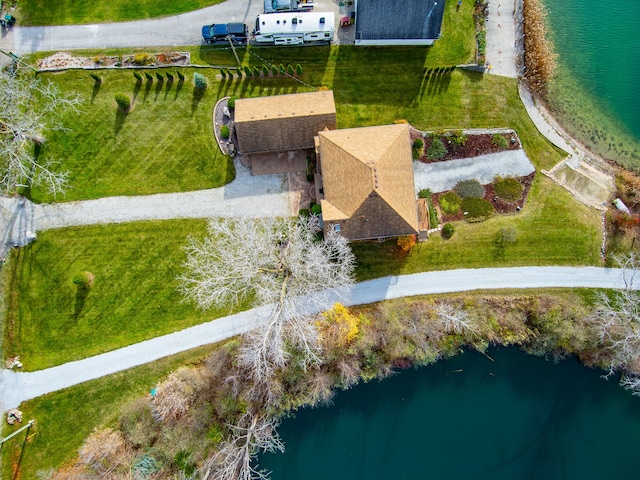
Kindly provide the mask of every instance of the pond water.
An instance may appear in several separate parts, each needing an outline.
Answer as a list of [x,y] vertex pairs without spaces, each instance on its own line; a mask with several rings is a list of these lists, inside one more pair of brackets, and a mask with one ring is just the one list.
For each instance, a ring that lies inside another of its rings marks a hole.
[[513,347],[488,351],[490,358],[476,352],[465,352],[449,360],[416,370],[406,370],[387,380],[370,382],[338,394],[330,407],[299,411],[293,419],[285,420],[279,430],[288,450],[283,454],[264,454],[260,460],[261,466],[272,471],[272,480],[446,478],[463,479],[549,479],[636,478],[638,474],[634,462],[640,449],[640,399],[621,389],[614,378],[608,382],[600,377],[601,372],[584,367],[572,358],[555,364],[542,358],[529,356]]
[[640,43],[637,36],[640,31],[640,1],[617,2],[584,0],[542,0],[548,11],[548,22],[555,50],[559,56],[557,76],[550,89],[550,102],[562,123],[579,139],[607,158],[618,161],[625,165],[640,168],[640,96],[637,92],[637,87],[640,82],[640,70],[637,63],[640,58]]

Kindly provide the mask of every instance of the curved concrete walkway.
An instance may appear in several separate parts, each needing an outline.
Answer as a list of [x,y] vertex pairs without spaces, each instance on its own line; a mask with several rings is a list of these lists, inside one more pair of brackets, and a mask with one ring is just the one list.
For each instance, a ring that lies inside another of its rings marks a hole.
[[[245,332],[255,326],[257,319],[264,307],[226,317],[193,327],[89,358],[34,372],[0,371],[0,411],[15,408],[23,401],[136,366],[144,364],[172,354],[220,341]],[[339,299],[347,305],[365,304],[402,297],[476,290],[567,287],[623,289],[625,285],[622,270],[593,267],[520,267],[512,268],[464,269],[387,277],[357,284],[351,290],[347,299]],[[639,285],[631,285],[637,289]]]

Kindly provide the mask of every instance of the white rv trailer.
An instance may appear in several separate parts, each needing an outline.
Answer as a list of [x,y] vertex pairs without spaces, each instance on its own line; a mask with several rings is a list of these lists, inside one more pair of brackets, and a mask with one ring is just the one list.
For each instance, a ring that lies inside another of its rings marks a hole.
[[333,39],[335,30],[335,20],[333,12],[289,12],[262,14],[257,16],[254,34],[256,43],[266,43],[278,45],[297,45],[305,43],[328,42]]

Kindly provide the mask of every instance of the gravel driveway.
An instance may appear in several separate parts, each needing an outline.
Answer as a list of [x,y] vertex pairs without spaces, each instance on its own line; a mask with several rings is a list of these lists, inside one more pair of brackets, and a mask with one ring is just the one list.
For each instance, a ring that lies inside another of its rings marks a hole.
[[248,167],[235,159],[236,177],[231,183],[219,188],[188,192],[133,196],[115,196],[91,200],[37,205],[21,197],[0,197],[0,231],[1,237],[0,255],[4,256],[9,248],[15,245],[22,246],[28,243],[30,232],[73,226],[128,222],[144,220],[163,220],[179,218],[241,217],[254,218],[291,215],[291,198],[286,174],[252,176]]
[[483,155],[472,158],[445,161],[426,164],[418,161],[413,162],[414,178],[416,193],[422,189],[429,189],[434,193],[451,190],[459,180],[476,179],[482,184],[492,183],[496,176],[526,176],[534,172],[535,168],[526,155],[523,149]]

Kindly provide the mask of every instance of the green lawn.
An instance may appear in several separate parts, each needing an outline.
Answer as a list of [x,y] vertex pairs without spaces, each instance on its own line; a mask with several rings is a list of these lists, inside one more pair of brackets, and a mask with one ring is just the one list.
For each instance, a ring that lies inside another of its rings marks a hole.
[[[518,215],[496,216],[482,223],[455,222],[455,234],[447,241],[436,233],[426,242],[418,244],[409,256],[401,255],[394,241],[380,243],[368,242],[353,243],[352,247],[357,259],[357,276],[359,281],[390,275],[406,274],[424,271],[463,268],[498,267],[536,265],[601,265],[599,253],[601,238],[600,213],[577,202],[572,196],[542,175],[538,175],[531,189],[528,201]],[[502,226],[513,226],[517,233],[516,242],[499,249],[494,241],[496,233]]]
[[[367,48],[327,47],[257,49],[259,57],[249,51],[241,52],[243,63],[260,67],[266,62],[276,64],[301,64],[304,72],[300,79],[260,78],[222,79],[215,68],[198,70],[208,76],[209,86],[200,100],[192,88],[193,69],[182,69],[187,79],[181,87],[178,81],[170,85],[144,82],[138,88],[131,71],[102,71],[103,83],[97,87],[86,72],[72,71],[66,73],[42,75],[55,81],[66,92],[78,92],[85,100],[81,114],[66,113],[64,123],[66,131],[51,133],[40,155],[60,160],[60,170],[70,171],[71,188],[64,197],[53,198],[40,188],[34,188],[30,196],[37,202],[76,200],[115,195],[128,195],[193,190],[220,186],[233,179],[234,173],[231,160],[221,154],[214,141],[211,114],[216,100],[227,95],[246,97],[310,91],[322,85],[334,90],[339,124],[342,128],[390,123],[404,118],[420,129],[435,129],[477,127],[512,127],[519,133],[526,151],[538,168],[550,168],[564,156],[536,130],[519,99],[515,80],[460,70],[445,74],[423,76],[423,68],[431,64],[427,48]],[[232,53],[220,48],[203,47],[194,51],[198,62],[221,66],[233,66]],[[128,93],[134,100],[132,111],[126,115],[117,111],[113,95],[118,92]]]
[[[83,0],[18,0],[19,8],[19,20],[21,25],[37,26],[97,23],[126,21],[173,15],[196,10],[220,3],[225,0],[174,0],[170,2],[162,2],[151,0],[97,0],[93,1]],[[203,24],[208,21],[203,18]]]
[[[35,428],[29,433],[36,433],[27,444],[20,472],[22,480],[34,480],[38,478],[49,478],[37,476],[38,472],[46,472],[50,469],[56,469],[73,459],[84,440],[95,427],[114,423],[119,417],[123,407],[133,400],[145,396],[165,376],[180,366],[198,363],[212,350],[213,346],[205,346],[147,364],[40,397],[23,403],[20,408],[24,415],[24,422],[32,419],[36,420]],[[2,448],[2,479],[12,479],[12,467],[20,452],[19,447],[25,435],[18,435],[15,441],[10,441]],[[19,427],[10,427],[4,421],[1,428],[3,438]]]
[[[203,312],[191,304],[183,302],[183,298],[176,288],[186,254],[183,248],[189,234],[204,235],[206,224],[205,220],[178,220],[159,222],[145,222],[73,228],[40,232],[36,242],[12,254],[10,261],[4,267],[9,295],[4,346],[4,356],[20,355],[26,370],[36,370],[93,355],[208,321],[230,313],[230,309],[213,309]],[[94,284],[87,292],[73,284],[72,279],[77,272],[86,270],[94,273]]]
[[[212,123],[213,107],[218,98],[215,90],[207,89],[201,99],[192,86],[193,69],[184,69],[186,80],[182,84],[176,77],[174,83],[145,82],[137,86],[131,71],[101,71],[102,84],[97,85],[87,72],[69,71],[63,74],[40,75],[55,81],[63,91],[80,95],[84,100],[80,114],[69,112],[64,117],[65,130],[50,133],[40,155],[58,160],[60,170],[69,172],[70,189],[64,197],[54,198],[41,188],[32,188],[31,195],[34,201],[43,202],[96,198],[113,195],[130,195],[195,190],[222,186],[234,178],[235,173],[231,159],[221,153],[215,141]],[[117,92],[126,93],[133,99],[132,108],[128,114],[118,111],[114,97]]]

